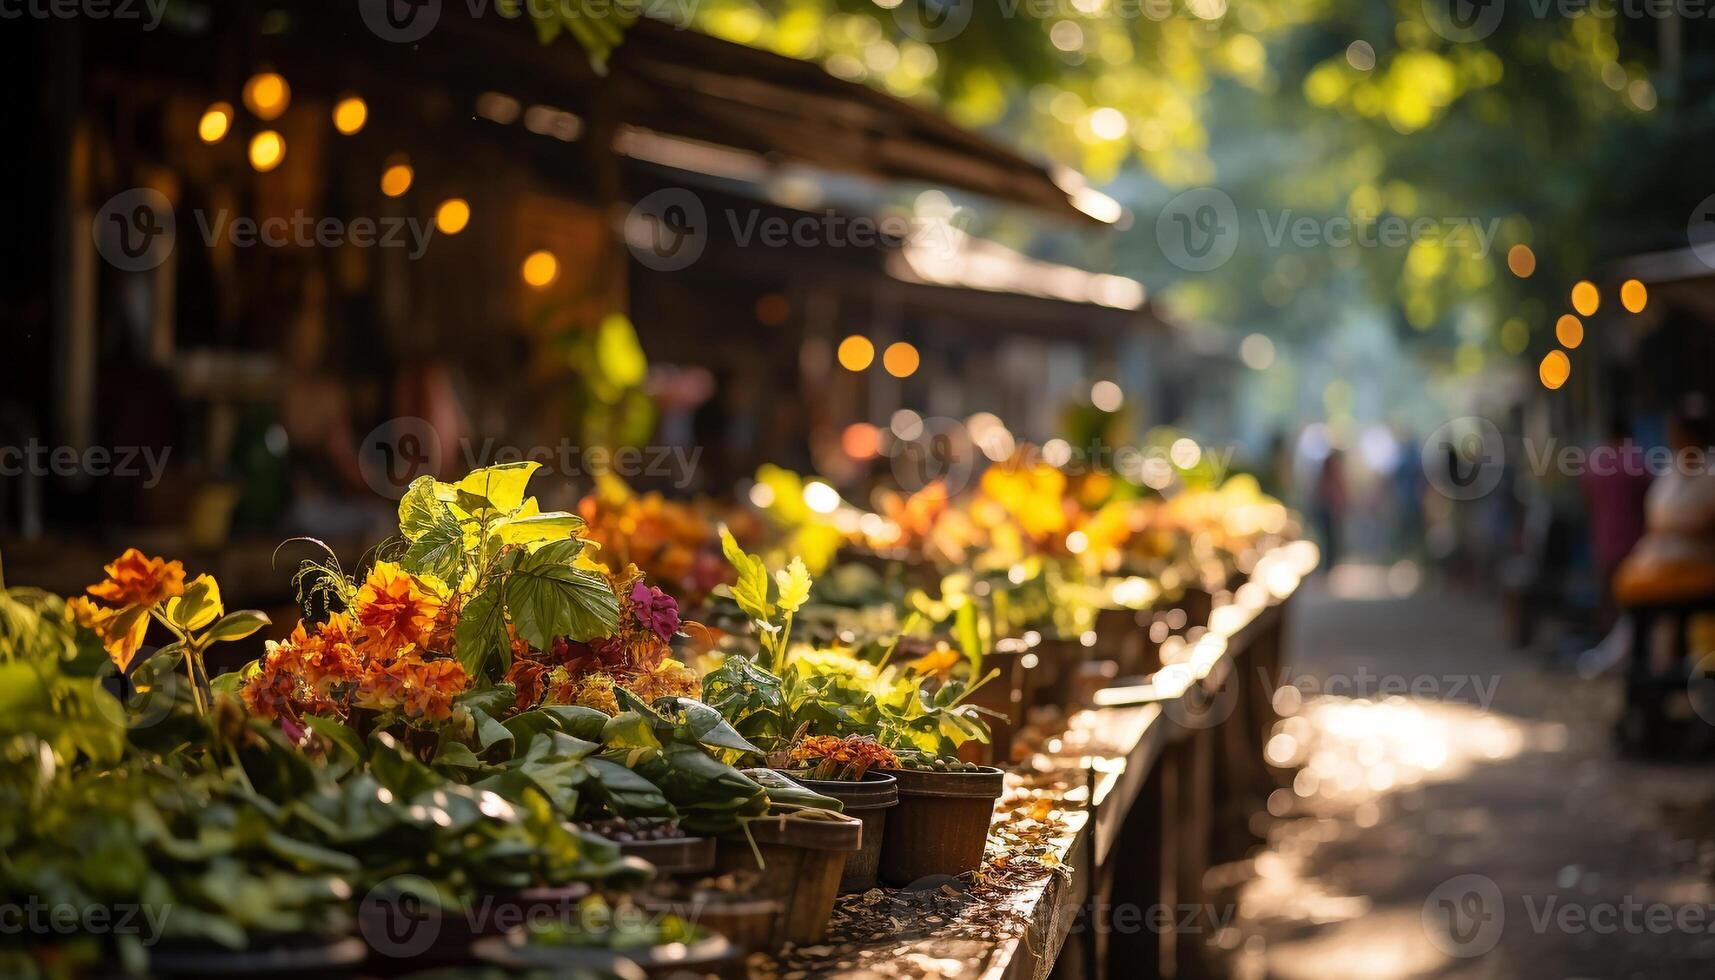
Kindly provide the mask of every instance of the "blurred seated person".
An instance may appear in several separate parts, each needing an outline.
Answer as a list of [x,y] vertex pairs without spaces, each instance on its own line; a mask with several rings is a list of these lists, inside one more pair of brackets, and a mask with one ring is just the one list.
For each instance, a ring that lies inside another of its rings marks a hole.
[[1614,593],[1620,604],[1627,607],[1715,602],[1715,476],[1710,467],[1711,426],[1700,405],[1694,405],[1671,418],[1668,429],[1669,444],[1673,452],[1672,465],[1655,479],[1645,497],[1644,535],[1621,563],[1614,578]]

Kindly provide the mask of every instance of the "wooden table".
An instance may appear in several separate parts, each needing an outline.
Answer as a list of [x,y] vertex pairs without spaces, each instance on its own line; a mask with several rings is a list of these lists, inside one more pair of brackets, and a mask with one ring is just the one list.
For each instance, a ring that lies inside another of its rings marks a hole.
[[[1053,973],[1075,977],[1148,976],[1205,976],[1203,935],[1180,935],[1177,910],[1202,906],[1204,875],[1213,862],[1241,857],[1256,840],[1249,821],[1264,805],[1271,784],[1261,753],[1273,721],[1272,695],[1279,669],[1282,626],[1296,578],[1288,575],[1266,599],[1216,610],[1186,659],[1144,680],[1103,690],[1096,706],[1070,716],[1064,731],[1009,780],[990,835],[989,864],[977,885],[912,893],[883,888],[839,900],[826,942],[751,962],[753,977],[975,977],[984,980],[1039,980]],[[1017,856],[1021,840],[1037,853]]]

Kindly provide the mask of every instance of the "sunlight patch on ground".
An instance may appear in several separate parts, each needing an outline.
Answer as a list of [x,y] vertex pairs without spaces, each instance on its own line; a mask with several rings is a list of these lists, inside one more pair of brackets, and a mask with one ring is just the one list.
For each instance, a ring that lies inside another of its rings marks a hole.
[[1553,750],[1565,740],[1560,726],[1532,725],[1466,704],[1391,697],[1379,700],[1318,696],[1296,706],[1290,702],[1279,707],[1296,711],[1278,722],[1264,750],[1271,765],[1298,770],[1292,788],[1279,790],[1269,799],[1270,814],[1283,819],[1270,830],[1270,847],[1253,861],[1253,877],[1239,890],[1240,926],[1274,923],[1293,937],[1265,945],[1253,934],[1240,958],[1240,975],[1327,980],[1395,980],[1426,975],[1450,964],[1424,933],[1420,908],[1377,907],[1367,896],[1342,893],[1306,872],[1319,848],[1354,837],[1383,822],[1394,796],[1427,784],[1464,779],[1476,768],[1530,751]]

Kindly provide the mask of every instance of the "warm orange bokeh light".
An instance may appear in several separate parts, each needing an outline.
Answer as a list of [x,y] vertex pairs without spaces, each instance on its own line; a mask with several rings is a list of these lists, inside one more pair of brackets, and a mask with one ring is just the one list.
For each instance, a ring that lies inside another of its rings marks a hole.
[[229,134],[234,108],[227,102],[216,102],[207,108],[199,121],[198,130],[199,137],[204,143],[212,145],[220,142]]
[[841,446],[846,455],[857,460],[868,460],[878,455],[880,451],[880,433],[876,426],[865,422],[859,422],[848,425],[841,435]]
[[888,373],[898,378],[907,378],[916,372],[920,363],[920,357],[916,348],[908,342],[896,342],[887,348],[883,356],[883,366]]
[[470,205],[462,198],[450,198],[442,203],[437,210],[435,217],[437,230],[447,235],[456,235],[468,225],[471,215]]
[[382,176],[380,185],[383,193],[389,197],[399,197],[408,191],[414,179],[414,172],[408,164],[398,163],[387,167]]
[[875,355],[874,346],[871,341],[860,335],[850,335],[840,343],[837,352],[837,358],[842,367],[854,372],[862,371],[873,363]]
[[1539,377],[1543,385],[1550,390],[1558,389],[1563,386],[1570,376],[1571,365],[1568,357],[1563,351],[1555,350],[1545,355],[1539,367]]
[[265,173],[273,170],[282,162],[286,152],[286,145],[284,139],[278,132],[271,130],[264,130],[253,137],[249,145],[249,157],[252,167],[259,172]]
[[1623,308],[1632,313],[1640,313],[1646,308],[1648,300],[1648,291],[1646,287],[1640,280],[1631,279],[1623,283],[1620,289],[1620,301]]
[[368,110],[365,100],[356,96],[347,96],[335,104],[332,113],[333,122],[337,130],[343,135],[354,135],[362,129],[367,122]]
[[550,251],[538,250],[527,256],[522,266],[522,276],[525,283],[533,288],[542,289],[550,285],[557,279],[559,272],[559,264],[557,259]]
[[1582,316],[1588,317],[1595,314],[1599,307],[1600,298],[1596,285],[1586,280],[1582,280],[1575,284],[1571,292],[1571,300],[1574,310]]
[[1574,315],[1567,314],[1560,317],[1556,324],[1556,337],[1559,343],[1568,349],[1576,349],[1583,342],[1585,333],[1582,321]]
[[1527,246],[1523,244],[1516,244],[1509,249],[1506,258],[1509,269],[1520,278],[1528,278],[1534,273],[1536,266],[1536,258],[1533,251]]
[[289,85],[280,74],[272,72],[264,72],[253,76],[246,81],[243,90],[243,100],[247,108],[259,118],[265,121],[271,121],[283,114],[289,105],[291,94]]

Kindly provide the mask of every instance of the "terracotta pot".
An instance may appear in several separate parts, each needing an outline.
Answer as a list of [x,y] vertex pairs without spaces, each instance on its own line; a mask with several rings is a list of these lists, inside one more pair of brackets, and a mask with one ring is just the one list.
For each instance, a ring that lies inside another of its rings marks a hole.
[[744,894],[709,892],[693,894],[683,899],[650,895],[636,896],[636,902],[650,912],[671,912],[698,926],[720,933],[745,953],[770,952],[777,948],[774,938],[785,906],[779,900],[757,898]]
[[300,976],[307,971],[323,976],[336,977],[350,975],[369,953],[363,941],[356,937],[279,936],[255,938],[251,949],[233,950],[210,943],[166,943],[149,951],[150,976],[161,977]]
[[838,887],[841,894],[866,891],[876,884],[879,860],[887,825],[889,811],[898,803],[898,782],[892,775],[874,771],[866,772],[861,781],[810,779],[803,771],[786,771],[787,775],[809,790],[840,800],[844,806],[842,812],[863,822],[861,849],[848,857]]
[[995,806],[1004,789],[1004,775],[999,769],[987,768],[977,773],[958,773],[903,770],[893,772],[899,784],[899,803],[892,815],[892,828],[882,847],[880,877],[884,883],[900,887],[933,875],[957,875],[980,868]]
[[818,943],[824,936],[847,858],[862,848],[863,821],[836,813],[822,818],[787,816],[754,818],[747,825],[748,837],[742,832],[717,839],[716,873],[750,872],[759,875],[755,897],[780,901],[783,912],[769,941],[772,949],[788,941],[800,944]]
[[621,842],[618,846],[623,855],[640,858],[649,862],[660,876],[686,876],[701,875],[713,869],[715,862],[715,842],[713,838],[689,837],[642,841]]
[[732,968],[740,958],[740,950],[722,936],[712,933],[706,938],[687,946],[678,944],[631,950],[625,950],[533,944],[526,941],[526,930],[517,930],[504,937],[493,937],[477,941],[471,949],[475,958],[513,970],[545,970],[555,974],[574,971],[585,971],[598,974],[631,974],[630,966],[641,969],[646,976],[660,977],[699,976],[719,974]]
[[1008,765],[1012,762],[1012,747],[1014,736],[1022,726],[1024,717],[1025,672],[1022,659],[1026,649],[1021,641],[1007,641],[985,657],[983,673],[996,668],[1000,674],[970,695],[966,703],[985,709],[984,720],[990,726],[991,737],[989,743],[967,742],[960,750],[960,759],[977,764]]

